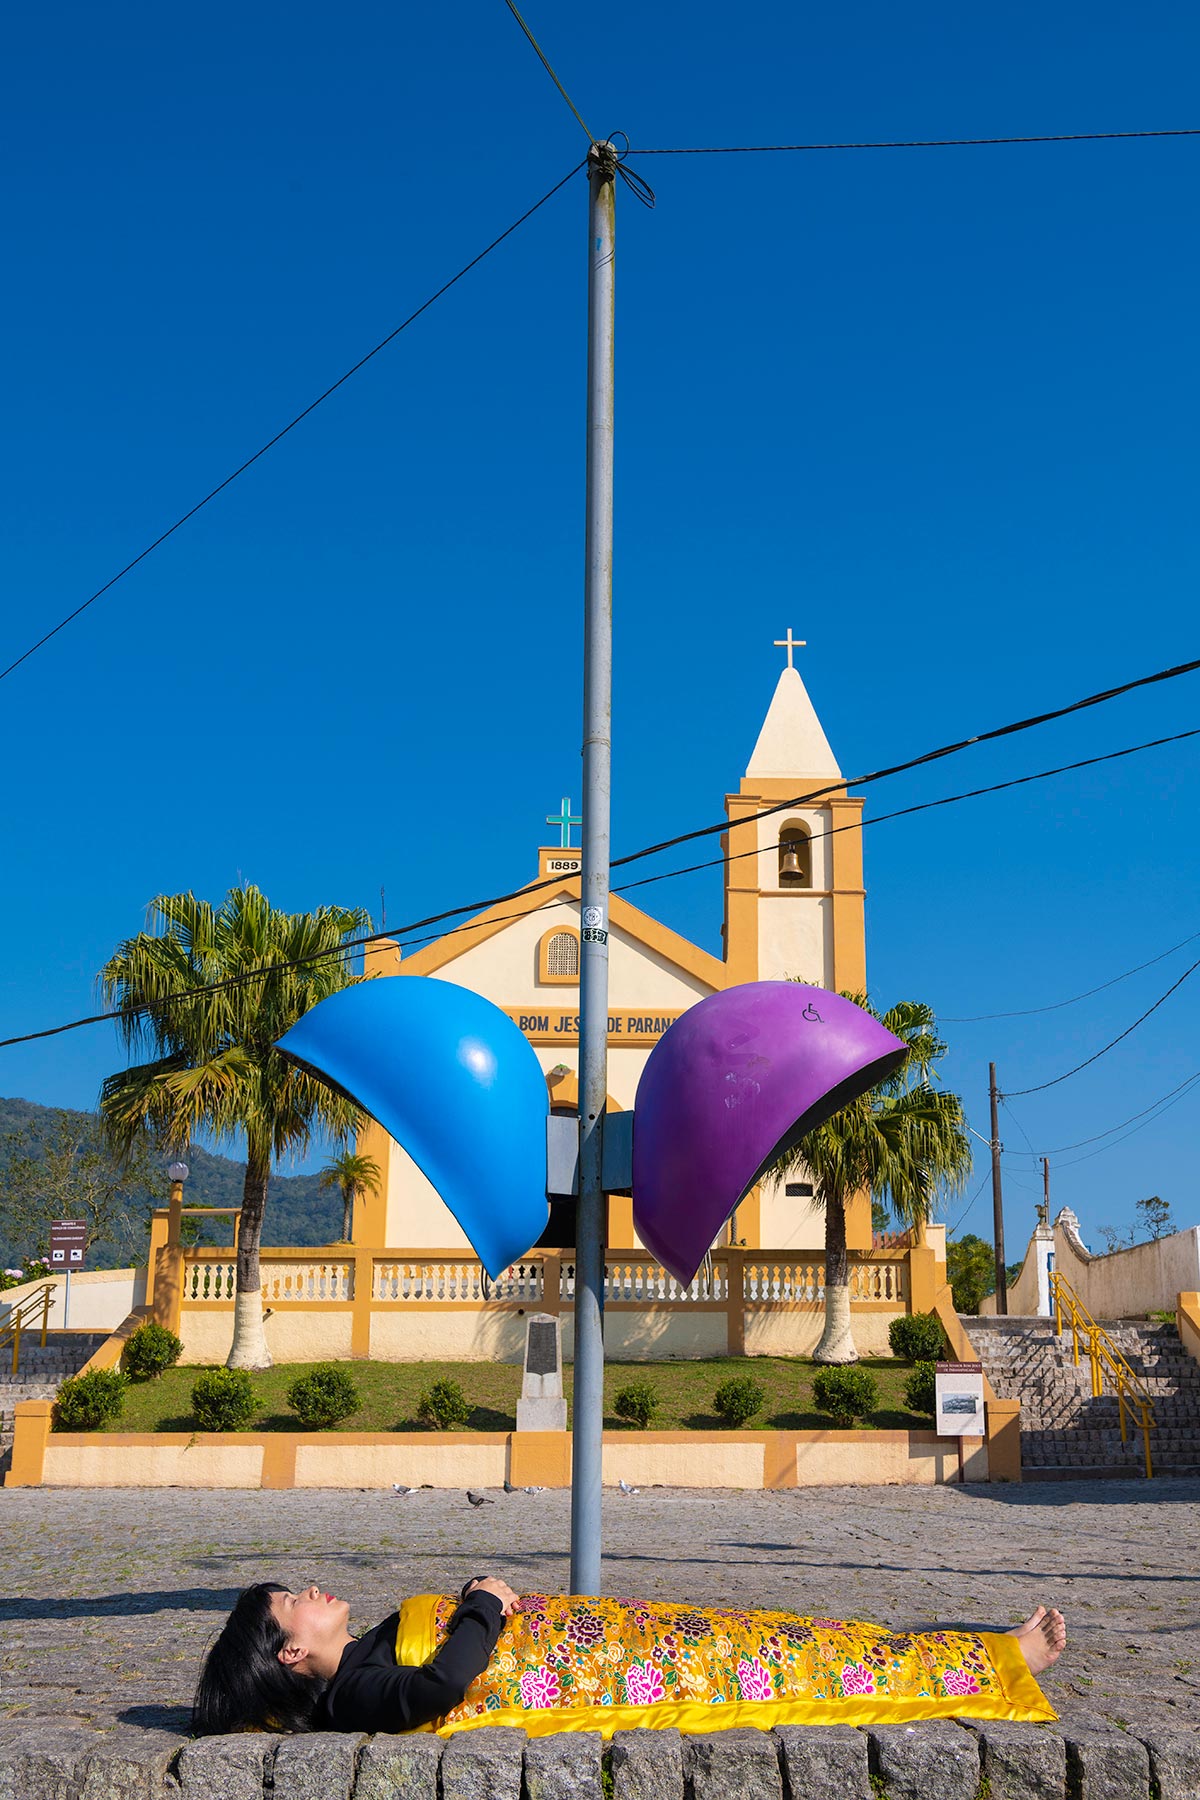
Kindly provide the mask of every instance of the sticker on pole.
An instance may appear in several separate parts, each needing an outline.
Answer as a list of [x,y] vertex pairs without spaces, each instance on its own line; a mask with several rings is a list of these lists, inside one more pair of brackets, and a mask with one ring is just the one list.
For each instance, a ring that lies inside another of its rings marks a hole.
[[983,1436],[985,1431],[984,1375],[982,1363],[937,1362],[935,1374],[935,1430],[938,1436],[948,1437]]

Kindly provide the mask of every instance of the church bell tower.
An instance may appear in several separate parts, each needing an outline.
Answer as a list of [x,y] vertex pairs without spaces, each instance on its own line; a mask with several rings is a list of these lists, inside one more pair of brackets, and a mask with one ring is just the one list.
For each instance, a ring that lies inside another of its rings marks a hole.
[[[789,630],[785,639],[775,641],[788,655],[738,791],[725,796],[729,826],[721,842],[726,856],[724,950],[730,984],[792,978],[839,993],[866,992],[864,892],[860,825],[863,799],[846,794],[843,775],[794,661],[794,651],[805,646]],[[739,1208],[739,1233],[748,1243],[774,1247],[819,1246],[823,1241],[823,1216],[813,1204],[810,1182],[764,1183]],[[870,1197],[860,1194],[847,1207],[847,1239],[852,1250],[871,1247]],[[812,799],[757,817],[762,811],[811,793]]]

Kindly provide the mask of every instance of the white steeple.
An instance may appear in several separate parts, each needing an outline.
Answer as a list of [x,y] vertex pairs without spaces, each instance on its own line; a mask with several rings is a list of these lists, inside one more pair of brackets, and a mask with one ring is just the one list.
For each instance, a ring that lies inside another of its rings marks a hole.
[[781,672],[773,698],[746,769],[746,779],[784,779],[797,775],[837,778],[842,773],[798,671],[792,665],[789,651],[789,665]]

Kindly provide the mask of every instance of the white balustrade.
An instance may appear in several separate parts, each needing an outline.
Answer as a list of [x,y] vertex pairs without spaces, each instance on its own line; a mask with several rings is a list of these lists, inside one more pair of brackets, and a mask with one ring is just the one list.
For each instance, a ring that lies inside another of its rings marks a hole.
[[[604,1270],[604,1301],[664,1308],[727,1301],[737,1296],[730,1284],[730,1270],[740,1262],[741,1295],[744,1305],[819,1304],[825,1297],[824,1260],[789,1256],[764,1257],[750,1251],[738,1259],[717,1253],[689,1283],[681,1283],[653,1258],[642,1255],[610,1255]],[[479,1261],[468,1254],[372,1258],[371,1301],[478,1306],[494,1301],[527,1307],[552,1303],[556,1296],[547,1292],[545,1259],[536,1253],[507,1267],[498,1279],[489,1281]],[[354,1296],[354,1259],[262,1258],[262,1293],[266,1302],[314,1304],[351,1301]],[[851,1302],[905,1305],[908,1297],[907,1257],[850,1261],[849,1282]],[[231,1302],[236,1291],[236,1259],[202,1254],[184,1256],[183,1303]],[[559,1302],[570,1307],[575,1300],[575,1263],[550,1255],[551,1280],[557,1272]]]
[[184,1302],[217,1301],[233,1300],[236,1290],[236,1261],[196,1260],[185,1258],[184,1265],[182,1298]]

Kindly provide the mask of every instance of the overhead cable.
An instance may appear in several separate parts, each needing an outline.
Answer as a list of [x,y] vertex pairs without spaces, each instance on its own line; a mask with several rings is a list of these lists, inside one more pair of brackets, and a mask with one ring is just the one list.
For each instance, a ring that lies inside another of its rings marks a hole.
[[633,155],[705,155],[758,154],[912,149],[1041,144],[1193,137],[1200,134],[1198,127],[1143,130],[1017,135],[939,139],[820,142],[772,144],[699,146],[640,147],[631,150]]
[[585,166],[580,162],[507,228],[456,273],[259,448],[152,541],[143,550],[0,672],[0,681],[8,676],[90,607],[258,461],[367,364],[540,209]]
[[1065,1000],[1038,1007],[1009,1012],[958,1017],[939,1015],[939,1023],[947,1024],[991,1021],[1033,1016],[1069,1007],[1110,988],[1165,959],[1200,936],[1197,931],[1155,956],[1107,981]]
[[1023,1090],[1014,1090],[1002,1097],[1008,1099],[1038,1093],[1060,1084],[1093,1064],[1122,1042],[1169,999],[1200,967],[1199,958],[1148,1008],[1124,1030],[1088,1058],[1051,1080],[1031,1086]]
[[1175,1098],[1182,1095],[1185,1090],[1200,1080],[1200,1071],[1197,1071],[1148,1106],[1118,1124],[1092,1136],[1069,1144],[1034,1153],[1037,1156],[1051,1157],[1079,1149],[1121,1132],[1128,1126],[1142,1119]]
[[512,0],[506,0],[509,10],[515,18],[566,104],[588,138],[589,143],[596,141],[594,137],[541,48],[524,18]]
[[[1200,668],[1198,660],[1153,673],[1057,709],[1000,727],[883,769],[839,781],[747,815],[737,826],[809,803],[833,792],[844,792],[850,786],[864,786],[951,755],[979,743],[1021,732],[1120,696],[1135,689],[1174,678]],[[474,915],[561,885],[563,876],[557,874],[503,893],[444,910],[411,922],[347,940],[336,948],[250,970],[219,983],[198,987],[156,1003],[160,1005],[182,1003],[201,992],[221,992],[280,971],[335,957],[385,940],[395,942],[421,930],[467,914]],[[49,1028],[0,1040],[0,1049],[128,1016],[125,1009],[91,1015]],[[698,829],[614,859],[611,868],[626,866],[667,849],[728,828],[728,820],[715,825]],[[963,795],[924,803],[902,811],[906,813],[949,803]],[[1150,745],[1133,747],[1087,761],[1106,760]],[[877,821],[855,821],[852,826],[831,829],[862,829],[865,823],[884,823],[883,816]],[[641,881],[613,889],[618,892],[645,884]],[[691,871],[685,869],[666,873],[662,880]],[[1040,777],[1017,777],[1017,783]],[[450,931],[440,931],[436,937],[451,935]],[[973,791],[981,794],[994,790],[987,788]],[[534,909],[523,908],[515,917]],[[994,784],[1002,788],[1014,783]],[[1177,735],[1192,736],[1194,731]],[[1175,740],[1161,739],[1156,744]]]

